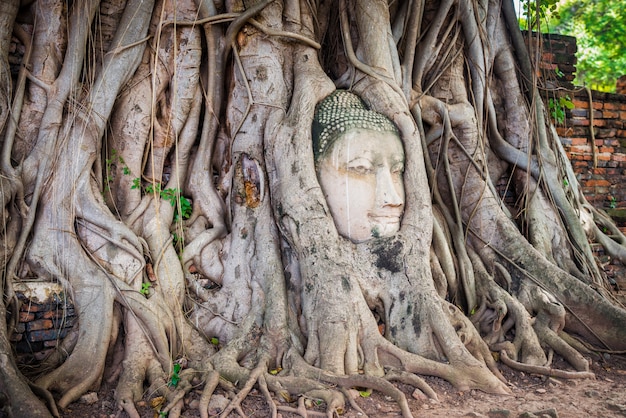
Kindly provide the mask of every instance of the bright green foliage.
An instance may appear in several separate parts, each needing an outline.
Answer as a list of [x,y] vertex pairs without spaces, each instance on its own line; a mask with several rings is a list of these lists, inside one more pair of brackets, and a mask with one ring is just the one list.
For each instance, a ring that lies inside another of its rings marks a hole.
[[616,79],[622,75],[626,74],[626,8],[623,3],[610,0],[564,0],[559,3],[558,10],[559,16],[551,20],[552,31],[577,37],[578,56],[576,84],[585,85],[593,89],[607,92],[615,91]]
[[567,96],[562,96],[557,99],[549,98],[548,102],[550,114],[555,122],[560,125],[564,124],[565,118],[565,109],[573,109],[574,105],[571,100],[569,96],[565,95]]
[[522,29],[534,31],[545,32],[544,27],[548,17],[554,18],[558,18],[558,13],[557,9],[558,5],[558,0],[527,0],[522,2],[522,11],[523,13],[520,19],[520,25]]
[[[161,185],[157,183],[158,184],[150,184],[145,187],[145,192],[151,194],[158,194],[163,199],[170,202],[172,206],[176,208],[175,215],[175,221],[179,221],[181,219],[187,219],[191,216],[192,210],[192,206],[191,201],[182,195],[180,190],[171,188],[161,189]],[[133,186],[130,188],[138,188],[138,182],[133,182]]]
[[168,383],[168,386],[174,387],[178,387],[177,386],[180,381],[180,379],[179,372],[181,371],[182,367],[179,363],[175,363],[173,369],[172,374]]
[[151,283],[149,282],[143,282],[142,285],[142,289],[141,287],[140,293],[146,296],[148,296],[150,291],[151,285]]

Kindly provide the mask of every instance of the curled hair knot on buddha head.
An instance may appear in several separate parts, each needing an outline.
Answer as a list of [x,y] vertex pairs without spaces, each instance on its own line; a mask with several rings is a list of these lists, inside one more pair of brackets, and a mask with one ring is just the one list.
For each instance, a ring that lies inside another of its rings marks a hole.
[[316,163],[329,150],[337,139],[352,129],[359,128],[371,131],[384,132],[390,132],[399,136],[398,129],[390,119],[383,115],[367,108],[365,104],[357,95],[345,90],[336,90],[317,105],[312,126],[313,149]]

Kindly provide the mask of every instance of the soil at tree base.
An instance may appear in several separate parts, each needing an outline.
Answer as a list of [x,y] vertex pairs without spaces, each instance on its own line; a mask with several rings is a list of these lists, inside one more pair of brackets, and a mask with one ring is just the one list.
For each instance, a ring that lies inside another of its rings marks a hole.
[[[414,417],[482,417],[497,418],[504,417],[519,418],[550,417],[554,418],[585,417],[626,417],[626,356],[606,354],[591,363],[591,368],[597,379],[566,380],[526,374],[500,364],[500,369],[509,383],[511,395],[490,395],[474,390],[460,392],[442,379],[429,377],[424,378],[438,394],[439,401],[428,400],[413,391],[411,386],[397,385],[406,395]],[[114,398],[114,385],[104,384],[97,394],[97,401],[92,404],[77,402],[72,404],[62,413],[62,417],[124,418],[127,414],[117,411]],[[355,390],[355,400],[369,418],[402,417],[399,408],[392,399],[375,392],[364,398]],[[265,399],[260,392],[254,389],[243,404],[243,410],[248,416],[265,418],[271,415]],[[192,392],[185,399],[186,408],[180,416],[191,418],[200,417],[197,407],[202,386]],[[137,405],[142,418],[155,418],[159,415],[150,407],[151,399],[148,393]],[[348,405],[342,417],[352,418],[364,416]],[[279,418],[297,418],[299,414],[288,412],[279,412]],[[558,357],[553,364],[555,368],[567,368],[567,364]],[[284,401],[275,399],[277,405],[297,407],[297,402],[290,404]],[[323,405],[316,406],[315,402],[309,402],[313,410],[323,412]],[[218,399],[224,400],[225,393],[218,389],[215,395]],[[217,413],[220,408],[214,406],[212,412]],[[233,412],[232,417],[239,416]]]

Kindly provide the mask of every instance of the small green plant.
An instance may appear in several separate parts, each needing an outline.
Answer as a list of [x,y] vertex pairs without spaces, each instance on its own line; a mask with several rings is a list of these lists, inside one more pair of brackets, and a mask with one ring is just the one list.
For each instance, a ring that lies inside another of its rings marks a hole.
[[555,69],[555,74],[560,78],[564,77],[565,74],[557,67]]
[[548,102],[549,110],[551,116],[556,123],[562,125],[565,120],[565,110],[574,108],[574,105],[571,100],[569,96],[565,95],[567,96],[562,96],[557,99],[550,98]]
[[110,183],[112,183],[114,179],[113,173],[115,168],[118,164],[122,166],[122,173],[125,175],[130,175],[132,170],[126,165],[124,160],[118,153],[115,149],[111,149],[110,158],[105,159],[105,180],[104,189],[106,192],[110,191]]
[[617,208],[617,200],[615,196],[610,195],[606,198],[609,200],[609,206],[612,210],[613,209]]
[[565,187],[569,186],[569,182],[568,182],[567,178],[563,178],[563,186]]
[[[180,190],[172,188],[162,189],[160,183],[154,183],[152,184],[148,184],[144,189],[145,193],[158,195],[163,199],[169,202],[175,209],[175,221],[188,219],[191,215],[192,211],[192,204],[190,200],[182,195]],[[140,178],[134,178],[131,189],[137,189],[141,187],[141,182]]]
[[172,375],[171,375],[169,380],[168,382],[168,386],[176,388],[179,382],[180,382],[180,378],[179,374],[182,368],[181,364],[177,363],[175,363],[173,367]]
[[144,296],[148,296],[150,292],[150,289],[152,285],[150,282],[143,282],[142,285],[142,289],[141,287],[140,293],[144,295]]

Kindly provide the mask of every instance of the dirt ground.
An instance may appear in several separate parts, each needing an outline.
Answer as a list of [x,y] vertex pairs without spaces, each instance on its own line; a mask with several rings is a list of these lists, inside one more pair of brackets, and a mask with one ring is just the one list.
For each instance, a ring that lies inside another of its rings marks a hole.
[[[413,394],[413,388],[405,385],[397,385],[406,395],[414,417],[487,417],[492,418],[509,417],[516,418],[553,417],[626,417],[626,356],[606,355],[592,362],[591,369],[596,375],[596,379],[574,380],[564,380],[526,374],[501,365],[500,369],[507,380],[512,391],[512,395],[491,395],[476,391],[460,392],[442,379],[427,377],[427,381],[438,395],[438,401],[430,400]],[[63,412],[62,417],[125,418],[126,414],[116,410],[113,395],[114,386],[103,385],[96,398],[91,393],[93,404],[76,402]],[[356,396],[355,401],[363,411],[361,413],[348,405],[342,416],[348,418],[388,418],[401,416],[399,407],[392,399],[375,392],[366,398],[353,391]],[[247,417],[269,417],[270,413],[265,399],[257,390],[253,390],[244,403],[243,410]],[[201,388],[190,394],[185,401],[186,407],[181,416],[191,418],[199,417],[197,406]],[[150,397],[147,393],[143,401],[139,402],[139,410],[142,418],[159,418],[158,414],[150,406]],[[226,402],[225,394],[218,389],[211,407],[213,416],[217,416],[222,407],[219,401]],[[316,406],[314,401],[307,400],[307,404],[312,407],[313,413],[309,413],[309,417],[325,416],[322,405]],[[279,418],[293,418],[303,416],[296,413],[279,410]],[[274,399],[279,407],[297,408],[298,402],[289,403]],[[556,360],[554,367],[567,368],[562,362]],[[231,413],[230,417],[238,417],[238,413]]]

